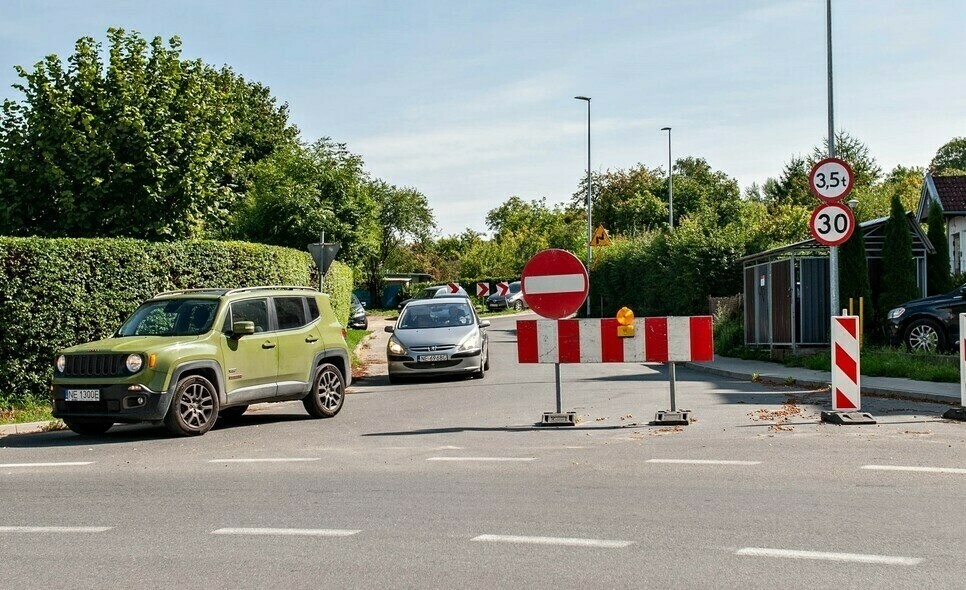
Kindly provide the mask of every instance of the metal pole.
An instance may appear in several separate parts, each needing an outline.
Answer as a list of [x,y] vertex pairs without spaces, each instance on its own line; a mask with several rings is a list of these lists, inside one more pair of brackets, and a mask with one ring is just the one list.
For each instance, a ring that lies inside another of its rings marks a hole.
[[556,413],[562,413],[561,382],[560,377],[560,363],[555,363],[555,373],[556,395]]
[[674,228],[673,221],[673,190],[672,167],[671,128],[672,127],[666,127],[661,129],[668,132],[668,170],[669,192],[669,227],[672,232]]
[[[590,126],[591,116],[590,103],[592,98],[583,96],[575,96],[574,98],[578,100],[586,101],[587,105],[587,193],[586,201],[587,217],[587,272],[589,277],[592,260],[592,248],[591,243],[593,235],[592,218],[591,152],[591,130]],[[591,310],[591,299],[588,289],[588,295],[586,301],[586,315],[590,318]]]
[[[831,0],[827,0],[827,67],[828,109],[828,157],[835,158],[834,112],[833,105],[833,69],[832,46],[832,27]],[[830,281],[830,308],[833,316],[839,312],[838,246],[829,247]]]
[[669,362],[669,370],[670,392],[670,412],[677,412],[676,404],[675,387],[676,379],[676,375],[675,362],[671,361],[673,362]]

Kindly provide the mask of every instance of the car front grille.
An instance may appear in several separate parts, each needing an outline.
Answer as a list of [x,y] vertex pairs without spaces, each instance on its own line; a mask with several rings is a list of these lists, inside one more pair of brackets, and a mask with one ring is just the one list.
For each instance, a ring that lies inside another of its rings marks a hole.
[[126,373],[125,362],[128,355],[124,354],[82,354],[80,355],[67,355],[65,369],[62,376],[67,377],[114,377],[121,376]]
[[410,348],[410,352],[421,353],[443,353],[454,350],[457,347],[454,345],[438,345],[436,346],[415,346]]

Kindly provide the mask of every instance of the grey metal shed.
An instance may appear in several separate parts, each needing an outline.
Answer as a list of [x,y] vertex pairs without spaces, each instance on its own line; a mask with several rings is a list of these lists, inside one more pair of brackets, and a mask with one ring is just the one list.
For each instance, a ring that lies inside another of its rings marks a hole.
[[[811,239],[740,258],[744,268],[744,293],[745,345],[792,347],[793,351],[799,346],[825,346],[829,344],[830,315],[829,270],[828,248]],[[885,228],[888,216],[860,223],[859,228],[865,239],[873,297],[879,294],[882,272],[882,250],[885,239]],[[922,295],[926,294],[926,254],[936,251],[912,214],[907,214],[913,246],[913,255],[916,265],[916,279]]]

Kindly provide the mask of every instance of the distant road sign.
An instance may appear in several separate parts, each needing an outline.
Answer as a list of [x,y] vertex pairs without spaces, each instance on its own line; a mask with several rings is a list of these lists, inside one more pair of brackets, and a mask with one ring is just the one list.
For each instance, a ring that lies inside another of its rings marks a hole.
[[826,246],[839,246],[848,240],[855,229],[856,222],[851,210],[848,206],[836,202],[822,204],[813,211],[809,224],[810,231],[817,241]]
[[827,202],[839,201],[850,193],[854,184],[854,175],[850,166],[843,160],[836,158],[827,158],[818,162],[812,167],[809,178],[811,192],[820,199]]
[[495,293],[504,298],[507,294],[509,289],[509,284],[506,282],[497,282]]
[[607,231],[601,223],[596,229],[590,242],[590,246],[594,247],[611,246],[611,241]]
[[454,294],[459,293],[459,285],[455,283],[447,283],[447,284],[449,291],[447,292]]
[[489,293],[490,288],[489,283],[485,282],[477,282],[477,297],[486,297]]
[[569,316],[578,310],[586,299],[589,289],[589,277],[583,264],[578,258],[568,251],[556,249],[542,250],[532,257],[523,270],[522,281],[523,296],[530,308],[539,315],[549,319],[559,319]]

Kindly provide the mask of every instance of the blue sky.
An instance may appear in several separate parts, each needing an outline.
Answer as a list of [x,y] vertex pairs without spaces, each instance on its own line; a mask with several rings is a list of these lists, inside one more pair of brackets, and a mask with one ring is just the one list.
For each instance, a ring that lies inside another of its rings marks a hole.
[[[180,35],[184,56],[231,68],[270,87],[277,98],[290,104],[291,118],[308,141],[328,135],[363,157],[370,174],[398,185],[416,187],[428,197],[443,236],[470,228],[485,231],[485,213],[513,195],[555,203],[569,200],[586,170],[586,104],[572,99],[576,95],[592,96],[592,169],[622,169],[638,163],[667,167],[667,136],[659,128],[673,126],[673,155],[703,157],[744,186],[778,175],[787,160],[821,142],[826,132],[825,0],[532,1],[498,2],[431,1],[213,1],[0,0],[0,98],[16,98],[14,65],[31,66],[49,53],[68,57],[77,38],[88,34],[103,42],[108,26],[120,26],[148,37]],[[885,171],[898,164],[925,166],[944,142],[966,134],[966,41],[962,31],[966,10],[963,0],[832,0],[836,127],[864,140]]]

